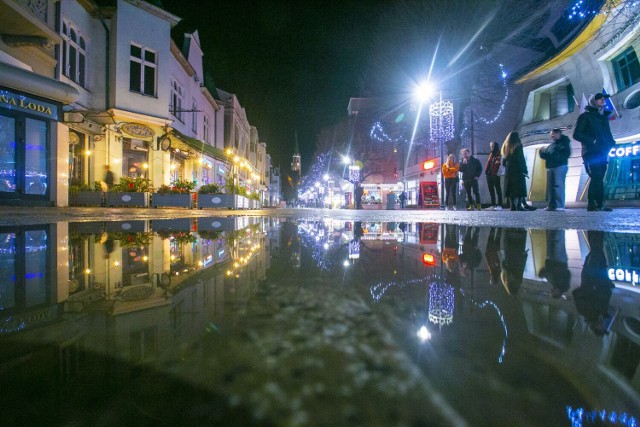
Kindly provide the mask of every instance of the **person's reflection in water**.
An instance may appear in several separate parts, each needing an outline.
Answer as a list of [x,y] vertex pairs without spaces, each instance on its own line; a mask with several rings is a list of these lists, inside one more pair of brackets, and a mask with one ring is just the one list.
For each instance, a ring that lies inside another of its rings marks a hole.
[[461,255],[460,253],[461,275],[465,277],[469,277],[476,267],[480,265],[482,258],[482,253],[478,247],[479,235],[479,227],[467,227],[463,241]]
[[445,227],[444,245],[442,251],[442,261],[446,268],[445,277],[446,282],[454,286],[454,288],[458,288],[460,284],[460,278],[458,260],[458,226],[454,224],[447,224]]
[[590,330],[597,336],[602,336],[607,333],[613,320],[609,312],[609,306],[612,290],[615,286],[608,276],[607,271],[607,261],[604,252],[604,231],[588,231],[587,235],[590,251],[585,259],[581,275],[581,286],[573,291],[573,295],[577,311],[587,322]]
[[560,298],[565,291],[569,290],[570,284],[570,272],[568,268],[568,260],[565,243],[565,230],[546,230],[546,255],[545,264],[539,271],[538,276],[542,278],[546,278],[551,285],[551,296],[554,298]]
[[485,258],[490,275],[490,284],[494,285],[500,281],[501,268],[500,251],[502,232],[502,228],[492,227],[487,240],[485,251]]
[[505,258],[502,266],[501,279],[503,286],[509,295],[516,295],[520,288],[522,281],[527,258],[528,257],[526,246],[527,231],[523,229],[506,228],[505,233],[505,240],[504,244]]
[[103,233],[100,237],[100,243],[102,244],[103,248],[103,258],[105,259],[109,259],[111,254],[114,250],[114,240],[110,237],[108,233]]

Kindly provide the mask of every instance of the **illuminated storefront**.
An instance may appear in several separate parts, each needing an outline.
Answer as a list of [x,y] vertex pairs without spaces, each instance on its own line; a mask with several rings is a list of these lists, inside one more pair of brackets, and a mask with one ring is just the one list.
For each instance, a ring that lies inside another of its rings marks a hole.
[[0,200],[11,200],[28,201],[32,203],[48,203],[50,194],[50,177],[52,173],[51,154],[51,134],[60,116],[61,104],[57,102],[25,94],[17,91],[0,88]]
[[617,145],[610,150],[609,157],[609,164],[605,181],[606,199],[613,200],[638,199],[640,194],[640,141],[629,144],[621,144]]

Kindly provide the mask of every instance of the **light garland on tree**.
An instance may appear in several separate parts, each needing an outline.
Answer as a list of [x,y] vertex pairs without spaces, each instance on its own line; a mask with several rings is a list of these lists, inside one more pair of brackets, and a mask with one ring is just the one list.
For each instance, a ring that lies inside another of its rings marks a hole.
[[454,133],[455,129],[454,122],[454,111],[453,104],[449,101],[442,101],[431,104],[429,107],[430,127],[430,142],[435,145],[444,142],[449,141],[454,139]]
[[503,64],[499,64],[500,72],[500,77],[502,81],[502,86],[504,89],[504,95],[500,106],[495,116],[490,119],[486,119],[480,116],[476,121],[481,122],[487,125],[490,125],[496,122],[502,114],[505,108],[508,99],[509,93],[509,89],[506,80],[507,74],[504,68]]
[[384,132],[380,121],[374,123],[371,129],[370,134],[371,139],[373,139],[379,142],[390,142],[395,143],[399,142],[402,138],[392,138]]
[[408,281],[400,282],[382,282],[371,286],[370,290],[371,296],[374,302],[378,303],[384,294],[390,289],[394,287],[398,287],[401,289],[407,286],[419,285],[424,284],[434,279],[433,275],[432,277],[424,277]]
[[[506,323],[504,317],[499,308],[494,302],[487,300],[479,304],[475,302],[473,298],[469,298],[470,301],[479,308],[482,309],[488,305],[495,309],[501,322],[504,331],[504,335],[500,354],[498,358],[498,363],[502,364],[504,357],[506,353],[506,343],[508,336],[508,332]],[[461,294],[466,297],[464,290],[460,290]]]

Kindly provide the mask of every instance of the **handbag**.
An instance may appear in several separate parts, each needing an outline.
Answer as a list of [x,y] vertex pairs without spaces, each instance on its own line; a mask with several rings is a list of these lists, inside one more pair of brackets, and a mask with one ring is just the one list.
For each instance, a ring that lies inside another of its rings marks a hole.
[[498,169],[497,174],[499,176],[504,176],[506,171],[506,169],[504,165],[500,165]]

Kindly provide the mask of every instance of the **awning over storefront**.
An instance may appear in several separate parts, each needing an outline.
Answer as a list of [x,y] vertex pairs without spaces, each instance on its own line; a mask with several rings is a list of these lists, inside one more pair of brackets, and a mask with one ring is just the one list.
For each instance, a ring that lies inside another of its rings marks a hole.
[[170,135],[174,136],[181,141],[198,152],[203,153],[212,157],[219,160],[226,161],[227,157],[224,151],[202,141],[185,135],[178,131],[174,129],[170,130]]
[[30,94],[61,102],[63,104],[69,104],[75,102],[78,98],[80,94],[74,87],[54,79],[49,78],[5,63],[0,63],[0,76],[2,76],[2,85],[9,88],[29,93]]

